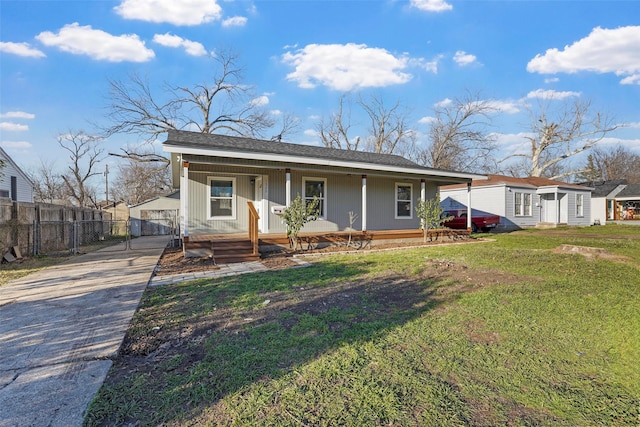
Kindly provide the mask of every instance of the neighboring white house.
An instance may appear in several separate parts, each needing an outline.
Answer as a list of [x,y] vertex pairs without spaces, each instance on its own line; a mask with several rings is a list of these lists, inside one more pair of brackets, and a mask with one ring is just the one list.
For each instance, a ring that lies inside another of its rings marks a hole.
[[32,182],[29,178],[0,146],[0,161],[5,165],[0,168],[0,197],[9,199],[13,201],[33,203],[34,186]]
[[131,233],[133,236],[156,235],[168,235],[176,231],[179,225],[180,197],[180,192],[176,191],[168,195],[156,197],[133,206],[129,207],[129,217],[131,225]]
[[580,185],[584,185],[593,188],[592,197],[591,219],[593,224],[604,224],[608,221],[612,221],[620,218],[621,216],[617,209],[615,200],[617,195],[626,187],[626,181],[622,180],[611,180],[607,181],[595,181],[580,183]]
[[[486,213],[501,216],[501,223],[498,229],[507,230],[545,225],[569,225],[586,226],[592,224],[591,205],[591,194],[592,188],[538,177],[518,178],[499,175],[489,175],[487,180],[473,180],[471,186],[471,206],[474,213]],[[451,185],[440,188],[441,205],[445,209],[459,209],[465,207],[468,199],[466,185]]]

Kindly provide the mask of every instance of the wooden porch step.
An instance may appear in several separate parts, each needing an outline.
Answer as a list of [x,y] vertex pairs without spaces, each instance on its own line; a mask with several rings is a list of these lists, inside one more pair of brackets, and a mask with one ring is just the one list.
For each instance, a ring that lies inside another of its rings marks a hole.
[[212,256],[217,264],[222,264],[244,262],[255,261],[260,259],[260,254],[253,254],[253,248],[250,240],[241,238],[196,238],[185,243],[185,252],[194,256]]

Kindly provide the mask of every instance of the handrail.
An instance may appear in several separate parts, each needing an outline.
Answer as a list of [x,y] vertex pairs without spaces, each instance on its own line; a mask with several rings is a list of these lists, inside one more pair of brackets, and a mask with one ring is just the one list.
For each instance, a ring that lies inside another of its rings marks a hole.
[[248,206],[249,210],[249,238],[251,242],[252,246],[252,255],[258,255],[258,221],[260,218],[257,211],[255,207],[251,201],[247,201]]

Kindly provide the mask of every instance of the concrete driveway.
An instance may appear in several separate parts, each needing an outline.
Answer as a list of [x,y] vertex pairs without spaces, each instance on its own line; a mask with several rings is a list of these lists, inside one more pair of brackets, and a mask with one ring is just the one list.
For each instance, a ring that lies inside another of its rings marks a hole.
[[53,426],[81,426],[88,406],[100,387],[124,338],[126,330],[162,252],[169,240],[168,235],[136,238],[128,250],[109,248],[76,257],[66,263],[51,267],[0,287],[0,427]]

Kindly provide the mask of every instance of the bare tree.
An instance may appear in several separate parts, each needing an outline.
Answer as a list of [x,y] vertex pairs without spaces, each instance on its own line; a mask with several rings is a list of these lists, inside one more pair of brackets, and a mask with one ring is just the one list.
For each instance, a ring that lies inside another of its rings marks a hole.
[[[148,140],[153,140],[160,134],[172,129],[193,130],[204,133],[221,133],[255,137],[261,135],[265,130],[274,126],[274,120],[253,95],[252,88],[242,83],[243,75],[242,70],[237,64],[238,57],[232,53],[221,52],[213,59],[216,63],[215,70],[212,81],[191,86],[173,86],[166,84],[164,88],[154,91],[148,80],[136,74],[131,74],[127,81],[109,80],[110,92],[109,118],[112,124],[103,130],[107,136],[117,133],[128,133],[144,135]],[[283,125],[284,130],[290,130],[287,126]]]
[[452,170],[460,170],[485,173],[495,168],[493,155],[496,149],[495,139],[488,131],[491,121],[490,114],[496,111],[489,101],[481,100],[477,94],[468,94],[462,99],[457,98],[450,102],[435,107],[429,130],[429,141],[426,148],[417,153],[417,162],[437,169]]
[[633,152],[621,145],[607,149],[600,147],[595,147],[588,157],[582,168],[583,172],[576,176],[576,181],[618,180],[623,179],[630,183],[640,183],[640,155]]
[[102,141],[101,137],[89,135],[82,131],[69,131],[68,133],[60,134],[57,138],[58,144],[68,153],[70,163],[67,167],[67,172],[61,176],[64,183],[65,193],[72,203],[78,206],[97,206],[96,195],[96,190],[90,183],[90,178],[97,175],[101,174],[101,172],[96,171],[98,163],[103,160],[103,150],[98,145]]
[[408,125],[408,114],[402,111],[401,103],[397,102],[389,109],[380,97],[372,96],[366,99],[360,97],[357,102],[357,106],[366,114],[369,124],[365,137],[349,135],[352,130],[351,116],[353,103],[349,94],[343,94],[339,99],[339,107],[337,112],[333,113],[329,119],[323,119],[315,126],[322,143],[327,147],[350,150],[360,150],[388,154],[404,154],[409,151],[415,139],[415,132]]
[[277,124],[279,129],[276,134],[271,137],[271,140],[276,141],[280,141],[288,135],[297,133],[300,127],[300,119],[295,114],[291,113],[282,113],[280,116]]
[[171,186],[171,181],[170,170],[164,163],[139,161],[133,158],[131,158],[118,165],[118,174],[112,187],[114,199],[126,201],[132,204],[137,204],[157,196],[167,194]]
[[527,138],[530,143],[530,150],[525,153],[517,153],[507,157],[503,161],[515,157],[525,158],[526,169],[519,172],[527,176],[544,177],[555,179],[562,179],[584,171],[571,167],[570,158],[593,147],[609,133],[617,128],[610,119],[598,112],[591,114],[591,102],[578,100],[571,104],[563,104],[560,109],[554,112],[548,110],[548,105],[540,104],[539,112],[531,114],[531,131],[533,136]]
[[28,172],[29,177],[34,185],[34,199],[39,202],[48,203],[57,203],[67,201],[66,198],[65,185],[61,175],[55,171],[52,163],[45,163],[42,159],[39,167],[34,171]]
[[332,114],[329,119],[322,119],[316,126],[316,130],[324,146],[330,148],[353,150],[358,150],[361,138],[359,136],[352,138],[349,134],[351,127],[351,109],[352,103],[349,95],[344,94],[339,97],[339,106],[338,111]]
[[393,154],[405,154],[410,148],[415,141],[415,131],[409,127],[407,122],[408,118],[408,114],[402,110],[400,103],[396,102],[393,106],[389,108],[384,105],[384,101],[380,98],[375,96],[371,96],[366,100],[360,98],[359,104],[366,113],[369,119],[369,123],[368,136],[366,140],[367,151],[371,151],[376,153]]

